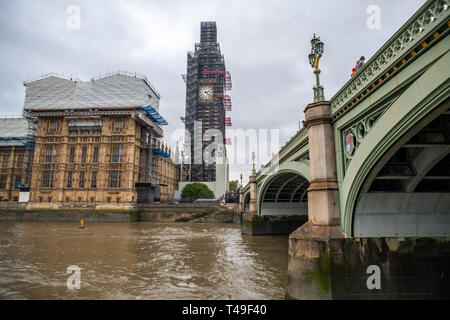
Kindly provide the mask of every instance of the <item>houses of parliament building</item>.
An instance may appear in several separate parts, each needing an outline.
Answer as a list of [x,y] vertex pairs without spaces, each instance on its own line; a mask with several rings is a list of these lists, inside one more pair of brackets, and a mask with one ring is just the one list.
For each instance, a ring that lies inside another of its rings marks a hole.
[[26,90],[24,108],[24,119],[3,119],[3,123],[13,127],[16,120],[16,133],[6,132],[0,128],[0,161],[3,166],[0,172],[0,200],[28,202],[27,207],[35,208],[91,207],[97,209],[120,208],[131,208],[137,203],[174,200],[174,191],[178,189],[179,173],[178,152],[173,152],[162,142],[163,126],[168,124],[159,113],[159,94],[144,76],[122,72],[116,72],[86,82],[55,75],[46,76],[24,83]]

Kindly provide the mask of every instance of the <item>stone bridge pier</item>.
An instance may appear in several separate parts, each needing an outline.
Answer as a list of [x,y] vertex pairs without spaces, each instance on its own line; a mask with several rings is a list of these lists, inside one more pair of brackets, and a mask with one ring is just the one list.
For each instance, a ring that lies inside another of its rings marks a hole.
[[307,211],[306,194],[308,181],[301,176],[297,174],[289,172],[283,172],[269,179],[264,188],[258,188],[256,175],[252,174],[249,178],[249,191],[246,197],[243,196],[241,206],[243,212],[242,217],[242,233],[250,235],[285,235],[289,234],[307,221]]
[[308,221],[290,235],[289,240],[289,259],[287,291],[287,298],[298,299],[332,298],[333,292],[329,276],[329,252],[345,240],[345,235],[342,231],[340,224],[338,188],[336,173],[336,166],[333,129],[331,123],[331,106],[327,100],[310,104],[305,109],[305,118],[308,131],[310,163],[310,185],[308,189]]

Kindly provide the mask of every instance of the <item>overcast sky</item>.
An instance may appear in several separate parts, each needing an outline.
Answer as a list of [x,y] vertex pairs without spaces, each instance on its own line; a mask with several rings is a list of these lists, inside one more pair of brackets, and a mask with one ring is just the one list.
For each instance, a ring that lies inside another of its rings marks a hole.
[[[325,52],[321,62],[321,78],[327,100],[347,81],[356,61],[363,54],[367,61],[425,1],[417,0],[287,1],[238,0],[216,1],[111,1],[24,1],[1,0],[0,5],[0,115],[21,114],[25,95],[24,80],[52,72],[74,75],[87,82],[93,76],[120,69],[145,74],[161,94],[160,114],[170,123],[164,130],[168,139],[173,131],[182,127],[179,117],[185,114],[185,85],[180,75],[186,72],[186,52],[194,49],[194,44],[200,40],[200,21],[217,21],[218,38],[227,68],[231,72],[233,89],[230,93],[234,111],[228,113],[232,120],[233,128],[280,129],[280,147],[298,130],[298,122],[304,119],[303,108],[312,101],[314,76],[307,60],[312,34],[316,33],[325,42]],[[380,29],[369,29],[366,24],[369,17],[367,9],[371,4],[380,7]],[[66,11],[71,4],[80,7],[80,29],[69,28],[67,22],[74,16]],[[247,166],[231,166],[230,177],[236,180],[243,169],[245,178],[251,168]]]

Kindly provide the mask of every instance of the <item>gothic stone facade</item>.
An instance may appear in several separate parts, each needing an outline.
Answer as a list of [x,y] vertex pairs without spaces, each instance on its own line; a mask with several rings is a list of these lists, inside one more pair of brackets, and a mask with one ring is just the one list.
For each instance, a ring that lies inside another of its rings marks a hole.
[[33,139],[30,135],[27,119],[18,118],[8,118],[6,119],[0,119],[0,201],[11,201],[15,202],[19,201],[20,187],[28,186],[30,175],[31,163],[33,155],[33,149],[30,143]]
[[166,146],[161,148],[170,156],[168,157],[158,157],[157,160],[158,184],[160,185],[160,202],[169,202],[174,201],[174,191],[178,190],[179,186],[180,176],[180,164],[177,164],[178,161],[173,162],[172,151]]
[[70,127],[71,118],[39,118],[38,121],[34,161],[32,169],[32,179],[30,201],[31,205],[39,206],[58,207],[62,205],[87,204],[99,207],[125,207],[137,200],[137,194],[134,185],[139,181],[141,144],[141,136],[142,126],[129,116],[106,116],[99,118],[77,118],[82,121],[95,120],[102,125],[83,128],[77,126]]
[[[26,116],[37,120],[37,125],[34,158],[32,172],[29,208],[90,207],[102,209],[132,208],[139,198],[155,199],[147,195],[158,188],[158,157],[154,149],[164,135],[160,125],[165,122],[159,115],[159,96],[147,80],[118,74],[85,83],[78,83],[71,80],[52,77],[39,80],[28,85],[24,108]],[[172,180],[169,188],[176,188]],[[142,190],[141,185],[149,186]],[[68,105],[64,109],[60,105]]]

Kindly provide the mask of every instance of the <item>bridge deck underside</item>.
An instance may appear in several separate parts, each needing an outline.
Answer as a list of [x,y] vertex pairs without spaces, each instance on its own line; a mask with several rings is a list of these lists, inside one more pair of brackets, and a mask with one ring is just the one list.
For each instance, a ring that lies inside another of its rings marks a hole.
[[283,173],[272,179],[263,192],[260,211],[261,215],[307,215],[307,189],[310,183],[303,177],[294,173]]
[[382,236],[406,236],[413,237],[436,236],[450,236],[450,108],[428,124],[403,145],[397,146],[396,151],[386,155],[383,166],[365,182],[358,200],[355,210],[355,219],[354,224],[355,236],[373,237]]

